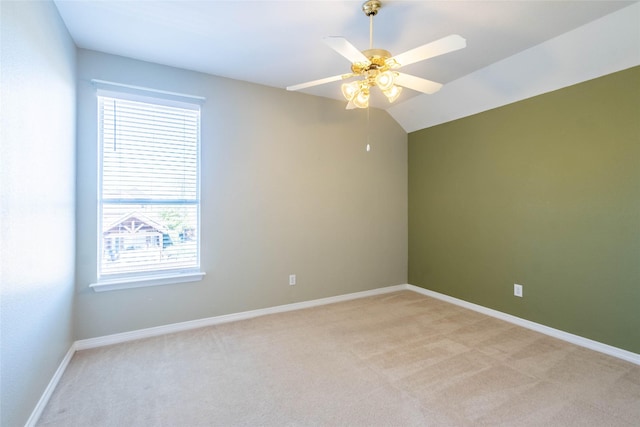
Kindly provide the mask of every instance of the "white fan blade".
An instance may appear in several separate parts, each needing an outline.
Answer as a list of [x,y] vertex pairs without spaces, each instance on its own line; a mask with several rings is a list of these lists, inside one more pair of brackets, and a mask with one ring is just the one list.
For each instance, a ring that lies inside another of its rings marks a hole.
[[324,37],[323,40],[327,45],[351,62],[354,63],[368,63],[369,61],[367,57],[360,51],[348,41],[342,37],[336,37],[330,36],[328,37]]
[[353,76],[353,74],[341,74],[343,75],[338,75],[308,82],[286,87],[287,91],[296,91],[302,89],[310,87],[324,84],[344,79],[348,78]]
[[450,35],[448,36],[427,44],[423,45],[400,54],[393,57],[388,60],[392,63],[395,61],[398,65],[396,68],[404,66],[454,51],[466,47],[466,40],[462,37],[458,35]]
[[428,80],[414,76],[402,73],[398,73],[398,74],[395,80],[395,84],[414,90],[428,94],[432,94],[438,91],[443,85],[439,83]]

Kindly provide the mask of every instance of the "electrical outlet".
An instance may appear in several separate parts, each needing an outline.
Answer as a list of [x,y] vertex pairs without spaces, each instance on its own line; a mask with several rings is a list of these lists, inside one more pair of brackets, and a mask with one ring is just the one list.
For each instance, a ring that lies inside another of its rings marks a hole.
[[514,296],[521,297],[523,297],[523,286],[519,284],[514,284]]
[[295,274],[291,274],[290,276],[289,274],[289,285],[296,285],[296,276]]

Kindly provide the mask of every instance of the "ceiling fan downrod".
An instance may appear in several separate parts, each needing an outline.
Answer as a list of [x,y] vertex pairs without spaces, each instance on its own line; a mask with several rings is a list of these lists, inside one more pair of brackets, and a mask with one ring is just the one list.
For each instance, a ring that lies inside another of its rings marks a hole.
[[378,12],[381,7],[381,2],[378,0],[369,0],[362,4],[362,9],[365,15],[369,17],[370,25],[370,30],[369,34],[370,38],[369,49],[373,49],[373,18]]

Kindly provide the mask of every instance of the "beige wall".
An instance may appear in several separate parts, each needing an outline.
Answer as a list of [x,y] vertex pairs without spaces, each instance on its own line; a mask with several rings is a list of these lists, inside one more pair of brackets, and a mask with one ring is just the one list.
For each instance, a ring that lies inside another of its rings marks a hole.
[[[369,126],[366,111],[345,111],[344,103],[84,50],[79,50],[78,63],[79,83],[78,171],[77,340],[178,322],[407,283],[407,135],[387,113],[372,109]],[[207,276],[200,282],[96,293],[87,286],[96,280],[96,100],[91,78],[207,97],[202,109],[202,267]],[[298,285],[288,286],[288,274],[297,274]],[[365,151],[368,132],[373,151]]]
[[0,13],[0,73],[1,77],[0,154],[0,267],[1,383],[0,426],[19,426],[24,425],[73,341],[72,319],[75,246],[75,47],[52,2],[2,2]]

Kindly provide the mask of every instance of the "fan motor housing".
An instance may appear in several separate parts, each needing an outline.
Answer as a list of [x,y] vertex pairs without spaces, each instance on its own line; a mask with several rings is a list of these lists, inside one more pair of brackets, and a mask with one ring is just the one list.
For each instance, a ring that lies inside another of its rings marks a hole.
[[393,56],[391,54],[389,51],[382,49],[368,49],[361,52],[369,59],[369,63],[353,63],[351,67],[352,71],[356,74],[360,75],[372,70],[388,69],[389,67],[386,61]]

